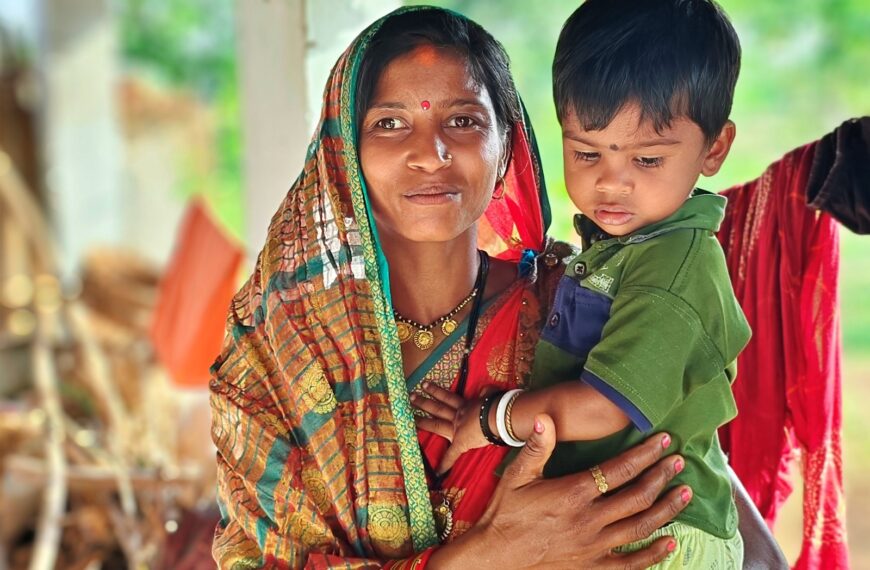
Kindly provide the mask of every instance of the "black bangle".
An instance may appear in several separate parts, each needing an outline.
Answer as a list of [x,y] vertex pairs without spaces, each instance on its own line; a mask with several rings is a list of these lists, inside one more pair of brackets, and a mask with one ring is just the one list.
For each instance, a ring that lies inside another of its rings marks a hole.
[[481,405],[479,417],[481,430],[487,441],[494,445],[505,446],[508,445],[498,437],[490,428],[488,419],[491,408],[505,393],[504,391],[492,393],[484,399]]

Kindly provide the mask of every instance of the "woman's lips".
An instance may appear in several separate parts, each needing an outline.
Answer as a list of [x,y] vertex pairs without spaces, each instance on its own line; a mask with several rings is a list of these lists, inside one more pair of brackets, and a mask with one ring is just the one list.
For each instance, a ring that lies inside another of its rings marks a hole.
[[600,223],[612,226],[618,226],[623,225],[632,220],[634,214],[623,207],[606,205],[597,207],[593,212],[595,219]]
[[460,194],[457,188],[449,185],[435,184],[416,188],[404,194],[405,199],[415,204],[422,205],[438,205],[458,201]]

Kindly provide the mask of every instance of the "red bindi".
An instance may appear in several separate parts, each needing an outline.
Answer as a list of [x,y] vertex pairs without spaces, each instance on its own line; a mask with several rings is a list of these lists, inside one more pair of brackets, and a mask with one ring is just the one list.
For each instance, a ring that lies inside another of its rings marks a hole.
[[421,106],[424,111],[425,111],[429,110],[431,106],[429,101],[427,100],[425,100],[421,102]]

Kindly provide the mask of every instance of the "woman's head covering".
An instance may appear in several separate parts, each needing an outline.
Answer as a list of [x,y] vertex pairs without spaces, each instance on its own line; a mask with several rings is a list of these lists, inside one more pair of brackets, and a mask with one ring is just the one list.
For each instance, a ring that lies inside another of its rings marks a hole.
[[[226,515],[214,541],[216,557],[244,550],[243,542],[255,539],[263,556],[284,560],[315,550],[355,556],[398,557],[437,543],[430,501],[403,372],[401,353],[391,307],[387,262],[380,247],[358,158],[355,107],[357,73],[364,52],[383,21],[400,14],[429,7],[398,9],[361,33],[336,63],[327,82],[320,121],[308,149],[305,166],[273,218],[253,275],[232,301],[224,349],[212,368],[213,435],[219,450],[220,498]],[[480,246],[495,257],[519,261],[526,250],[541,251],[549,215],[538,154],[530,126],[525,121],[514,128],[512,156],[504,180],[504,197],[491,203],[479,225]]]

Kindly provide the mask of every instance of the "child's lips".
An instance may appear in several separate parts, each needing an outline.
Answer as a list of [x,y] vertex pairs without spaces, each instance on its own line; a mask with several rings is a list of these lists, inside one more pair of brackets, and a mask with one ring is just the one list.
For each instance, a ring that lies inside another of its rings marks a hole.
[[623,207],[619,206],[604,205],[596,208],[593,213],[596,220],[601,223],[612,226],[619,226],[628,223],[634,217],[633,213]]

